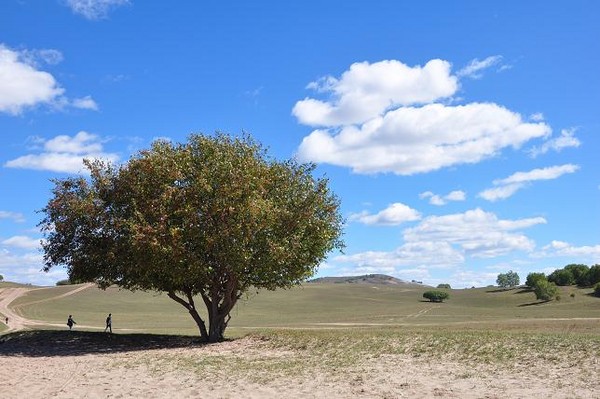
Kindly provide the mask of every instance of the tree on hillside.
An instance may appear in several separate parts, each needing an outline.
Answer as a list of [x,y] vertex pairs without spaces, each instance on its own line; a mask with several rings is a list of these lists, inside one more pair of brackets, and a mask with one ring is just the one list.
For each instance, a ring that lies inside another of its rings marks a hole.
[[570,271],[573,276],[575,283],[579,286],[588,286],[589,284],[588,276],[589,268],[586,264],[570,264],[566,266],[565,265],[564,269]]
[[[248,137],[235,139],[219,133],[215,136],[192,135],[187,143],[180,144],[158,141],[120,167],[97,161],[86,163],[91,179],[73,178],[54,181],[53,196],[43,210],[44,217],[40,224],[45,236],[43,247],[46,272],[56,265],[65,265],[71,281],[95,281],[102,289],[114,284],[127,289],[162,291],[188,311],[196,323],[203,341],[214,342],[222,340],[234,305],[249,289],[289,288],[311,276],[330,250],[344,246],[341,240],[342,221],[337,197],[330,191],[327,180],[313,178],[314,165],[269,159],[263,147]],[[206,308],[207,320],[201,316],[196,300],[198,295]]]
[[600,297],[600,283],[597,283],[594,287],[594,296],[599,297]]
[[423,297],[430,300],[430,302],[443,302],[444,300],[449,298],[449,294],[447,292],[441,291],[425,291],[427,292],[423,293]]
[[588,281],[591,286],[595,286],[596,284],[600,283],[600,265],[598,264],[594,264],[596,265],[591,266],[587,274]]
[[545,279],[541,279],[536,282],[534,289],[535,296],[538,300],[549,301],[557,297],[558,293],[558,288],[554,283],[549,281]]
[[566,286],[575,284],[575,278],[570,270],[566,269],[557,269],[548,276],[548,281],[553,282],[559,286]]
[[540,273],[532,272],[527,275],[526,282],[526,286],[532,289],[534,288],[538,280],[546,280],[546,277],[544,273]]
[[446,283],[441,283],[443,284],[438,284],[437,288],[440,289],[451,289],[451,285]]
[[509,272],[505,273],[501,273],[497,276],[497,280],[496,281],[499,286],[503,288],[511,288],[519,285],[520,283],[520,279],[517,273],[510,270]]

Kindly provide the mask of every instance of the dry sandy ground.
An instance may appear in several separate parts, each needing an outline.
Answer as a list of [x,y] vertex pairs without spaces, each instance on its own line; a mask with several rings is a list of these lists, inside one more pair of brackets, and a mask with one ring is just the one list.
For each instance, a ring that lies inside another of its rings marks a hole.
[[[578,370],[520,367],[510,370],[478,365],[474,369],[463,363],[428,361],[404,355],[384,356],[363,361],[359,364],[339,370],[330,370],[309,368],[296,373],[276,366],[303,354],[291,351],[268,348],[258,339],[244,338],[239,340],[206,346],[121,352],[108,354],[97,353],[43,356],[6,353],[0,347],[0,380],[2,398],[275,398],[570,398],[600,398],[600,382],[580,375]],[[570,381],[564,385],[558,381]]]
[[[148,349],[147,345],[133,347],[116,345],[123,335],[113,335],[115,344],[104,347],[103,342],[86,343],[87,337],[111,337],[100,334],[62,331],[54,333],[50,342],[31,341],[15,339],[0,343],[0,398],[316,398],[600,398],[599,361],[579,367],[569,367],[573,362],[552,362],[548,364],[521,364],[501,365],[460,362],[408,355],[385,355],[362,359],[357,363],[326,367],[308,351],[278,348],[256,337],[249,337],[217,344],[202,346],[188,342],[171,348]],[[18,295],[15,290],[0,293],[0,312],[16,317],[12,329],[18,329],[32,323],[11,312],[7,307]]]

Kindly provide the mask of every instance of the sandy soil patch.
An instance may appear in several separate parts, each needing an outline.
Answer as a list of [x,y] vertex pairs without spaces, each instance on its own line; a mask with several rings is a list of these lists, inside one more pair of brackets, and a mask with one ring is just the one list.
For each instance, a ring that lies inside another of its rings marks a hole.
[[502,366],[491,364],[474,364],[446,359],[442,361],[403,354],[383,355],[362,358],[351,364],[333,365],[319,362],[311,351],[280,348],[274,347],[257,337],[248,337],[233,341],[210,345],[185,343],[164,349],[145,349],[141,347],[130,350],[116,346],[105,348],[108,353],[103,353],[102,343],[95,342],[92,348],[84,335],[74,340],[60,339],[68,336],[69,332],[57,332],[55,343],[48,343],[48,350],[31,348],[36,344],[26,340],[14,339],[0,344],[0,377],[2,398],[23,398],[25,393],[28,399],[56,397],[65,398],[292,398],[489,398],[597,398],[600,387],[597,371],[585,368],[561,367],[556,364],[541,365],[521,364]]

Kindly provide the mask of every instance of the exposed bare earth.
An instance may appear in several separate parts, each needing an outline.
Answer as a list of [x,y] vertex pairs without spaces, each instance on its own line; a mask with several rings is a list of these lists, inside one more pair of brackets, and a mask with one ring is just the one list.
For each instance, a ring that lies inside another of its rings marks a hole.
[[167,398],[429,398],[600,398],[599,353],[574,353],[572,358],[534,358],[530,360],[525,356],[502,362],[468,361],[466,357],[439,357],[413,352],[376,351],[357,356],[340,356],[333,350],[319,350],[312,348],[312,341],[298,347],[278,343],[265,336],[257,335],[212,345],[200,345],[185,337],[157,337],[129,334],[110,335],[91,332],[47,331],[24,331],[27,326],[40,326],[42,322],[25,319],[9,307],[10,303],[29,289],[25,288],[11,288],[0,291],[0,313],[9,316],[11,332],[0,337],[0,397],[5,398],[128,398],[132,397]]

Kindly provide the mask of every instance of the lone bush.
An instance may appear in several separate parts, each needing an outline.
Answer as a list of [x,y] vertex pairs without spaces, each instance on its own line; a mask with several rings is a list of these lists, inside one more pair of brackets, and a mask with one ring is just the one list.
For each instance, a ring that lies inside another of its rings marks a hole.
[[444,300],[449,298],[449,294],[447,292],[441,291],[428,291],[424,293],[423,292],[423,297],[430,300],[432,302],[443,302]]
[[599,297],[600,297],[600,283],[597,283],[594,288],[594,296]]
[[526,286],[532,289],[535,288],[536,283],[540,280],[544,279],[545,281],[546,277],[544,273],[540,273],[532,272],[527,275],[526,282]]
[[438,289],[451,289],[451,285],[446,283],[442,283],[437,286]]
[[549,281],[545,279],[541,279],[537,281],[537,282],[534,288],[535,295],[538,300],[547,301],[554,299],[559,297],[558,293],[558,289],[555,283]]

